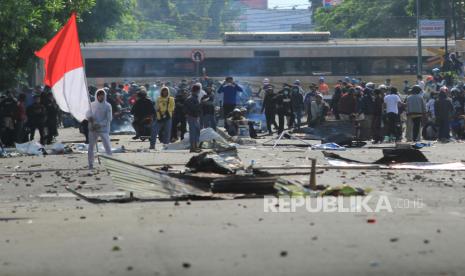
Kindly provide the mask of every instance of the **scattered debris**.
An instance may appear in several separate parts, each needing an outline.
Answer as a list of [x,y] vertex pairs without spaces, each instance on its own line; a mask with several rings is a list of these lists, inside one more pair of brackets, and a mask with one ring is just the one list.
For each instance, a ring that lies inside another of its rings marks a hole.
[[328,150],[341,151],[345,151],[346,149],[346,148],[339,145],[335,143],[324,143],[326,144],[321,144],[313,145],[311,148],[314,150]]

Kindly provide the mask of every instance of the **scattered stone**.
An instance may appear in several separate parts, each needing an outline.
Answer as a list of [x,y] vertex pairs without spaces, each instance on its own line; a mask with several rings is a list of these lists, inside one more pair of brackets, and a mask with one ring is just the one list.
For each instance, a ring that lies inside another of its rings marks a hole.
[[118,246],[113,246],[112,251],[121,251],[121,248]]
[[400,239],[396,238],[392,238],[391,237],[390,242],[396,242]]
[[183,268],[187,268],[186,269],[191,267],[191,264],[187,262],[185,262],[182,264]]
[[318,237],[317,236],[313,236],[312,239],[312,241],[314,241],[318,240]]
[[128,266],[127,269],[127,271],[132,271],[133,269],[133,267],[132,266]]
[[288,254],[288,252],[286,251],[281,251],[280,254],[281,257],[286,257]]
[[430,241],[426,239],[422,242],[424,242],[424,244],[429,244]]
[[81,216],[80,219],[86,219],[86,217],[85,216]]

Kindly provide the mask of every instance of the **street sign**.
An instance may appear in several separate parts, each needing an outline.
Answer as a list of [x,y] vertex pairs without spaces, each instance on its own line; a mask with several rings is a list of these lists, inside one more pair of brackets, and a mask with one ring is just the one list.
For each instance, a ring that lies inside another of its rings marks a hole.
[[197,63],[202,62],[205,58],[205,54],[203,50],[195,49],[193,51],[192,49],[191,57],[192,61],[197,62]]
[[444,37],[445,35],[445,20],[420,20],[420,36],[423,37]]

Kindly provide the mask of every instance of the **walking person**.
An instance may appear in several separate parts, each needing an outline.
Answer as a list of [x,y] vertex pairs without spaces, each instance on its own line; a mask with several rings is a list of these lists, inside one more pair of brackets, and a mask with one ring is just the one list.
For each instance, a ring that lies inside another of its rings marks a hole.
[[227,124],[226,120],[229,114],[236,108],[237,102],[237,95],[239,92],[243,92],[243,90],[240,86],[235,83],[233,77],[226,77],[224,82],[219,88],[217,93],[219,94],[223,94],[223,106],[224,124],[225,128]]
[[261,112],[261,113],[265,112],[266,123],[267,125],[268,134],[271,135],[273,134],[271,126],[273,125],[278,130],[278,126],[275,119],[276,115],[276,109],[275,96],[274,91],[272,86],[268,86],[266,89],[262,107]]
[[33,97],[34,103],[27,108],[28,125],[30,130],[30,141],[33,141],[34,139],[36,128],[39,132],[40,136],[40,144],[44,145],[46,141],[45,125],[46,121],[47,112],[45,106],[41,102],[41,98],[38,94]]
[[397,141],[401,141],[401,134],[399,129],[400,119],[399,108],[402,104],[401,100],[397,93],[398,93],[398,89],[394,87],[390,87],[390,94],[384,97],[384,104],[386,112],[387,120],[387,133],[386,133],[390,140],[393,138]]
[[160,95],[156,102],[156,117],[153,124],[150,146],[151,149],[154,149],[156,143],[156,139],[159,134],[160,140],[162,144],[167,145],[170,141],[172,122],[172,118],[175,107],[175,102],[174,98],[170,96],[170,89],[165,86],[160,89]]
[[101,89],[96,92],[96,100],[91,103],[90,109],[86,117],[89,123],[89,134],[88,161],[89,169],[93,169],[94,161],[94,149],[97,145],[98,138],[100,137],[102,141],[105,151],[107,155],[112,155],[110,139],[109,135],[110,131],[110,126],[112,119],[112,108],[110,104],[106,101],[106,93],[104,89]]
[[199,143],[200,135],[200,124],[201,106],[199,102],[198,97],[200,90],[200,86],[196,85],[192,85],[191,94],[185,102],[184,107],[184,111],[186,115],[186,120],[188,124],[189,128],[190,152],[201,152]]
[[421,130],[421,124],[422,120],[426,113],[426,107],[425,103],[421,94],[423,89],[418,85],[414,85],[410,91],[411,95],[408,96],[406,102],[407,120],[407,124],[406,137],[407,141],[411,141],[418,142],[422,136],[420,136]]
[[51,92],[48,92],[46,98],[47,99],[44,104],[47,112],[45,126],[47,130],[47,134],[46,143],[51,145],[54,139],[54,138],[58,136],[58,118],[60,110]]

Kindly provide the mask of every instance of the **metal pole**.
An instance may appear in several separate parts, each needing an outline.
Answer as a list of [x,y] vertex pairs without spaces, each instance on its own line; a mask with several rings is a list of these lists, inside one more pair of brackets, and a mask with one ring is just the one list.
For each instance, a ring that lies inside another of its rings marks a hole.
[[310,177],[309,188],[312,190],[316,190],[316,185],[317,187],[316,180],[316,159],[311,159],[311,170]]
[[448,21],[449,20],[445,19],[445,30],[444,34],[445,44],[445,57],[447,60],[448,56]]
[[457,0],[452,0],[452,4],[453,22],[454,41],[457,41],[457,26],[456,9],[456,5],[455,1]]
[[422,44],[420,30],[420,0],[416,0],[417,21],[417,66],[417,75],[422,75]]

